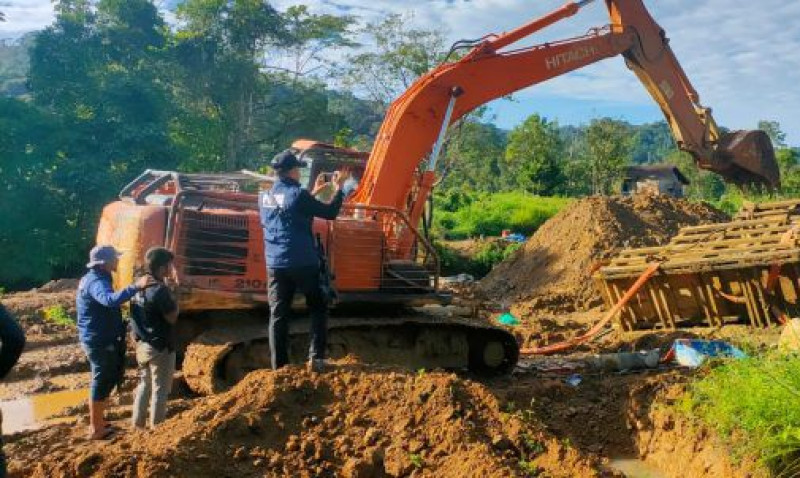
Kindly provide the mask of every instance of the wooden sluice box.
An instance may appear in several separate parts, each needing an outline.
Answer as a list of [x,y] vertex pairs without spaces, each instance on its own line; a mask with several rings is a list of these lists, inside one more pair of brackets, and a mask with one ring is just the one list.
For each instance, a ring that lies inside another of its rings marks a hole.
[[624,307],[615,319],[623,330],[663,328],[668,329],[698,325],[719,326],[729,323],[749,323],[757,328],[778,324],[784,317],[800,317],[800,199],[792,201],[745,205],[731,222],[685,227],[665,246],[623,250],[606,265],[600,268],[593,276],[608,308],[615,305],[651,263],[660,262],[660,268]]

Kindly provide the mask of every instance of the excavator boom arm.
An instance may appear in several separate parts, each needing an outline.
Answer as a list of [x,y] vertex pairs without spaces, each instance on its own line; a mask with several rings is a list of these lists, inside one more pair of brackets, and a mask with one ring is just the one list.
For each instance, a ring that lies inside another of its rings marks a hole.
[[[664,113],[679,147],[692,154],[700,167],[714,171],[735,182],[759,182],[772,185],[777,183],[777,170],[771,148],[767,152],[759,137],[753,147],[752,137],[744,138],[744,144],[734,145],[737,149],[723,149],[731,142],[722,137],[708,109],[700,106],[698,97],[671,50],[664,32],[649,15],[641,0],[606,0],[612,24],[602,29],[595,29],[585,36],[509,51],[498,51],[554,23],[575,14],[591,0],[570,3],[513,31],[483,42],[458,61],[441,65],[420,78],[392,104],[379,131],[363,177],[353,200],[358,203],[393,207],[409,212],[413,224],[418,219],[432,183],[434,157],[420,182],[415,174],[422,160],[438,149],[442,132],[461,117],[485,103],[607,58],[622,54]],[[756,158],[741,159],[745,152]]]

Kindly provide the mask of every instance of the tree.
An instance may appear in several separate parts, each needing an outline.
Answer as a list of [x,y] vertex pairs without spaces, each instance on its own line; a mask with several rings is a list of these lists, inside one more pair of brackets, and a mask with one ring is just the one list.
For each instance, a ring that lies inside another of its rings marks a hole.
[[636,126],[631,154],[633,163],[656,163],[661,161],[675,150],[675,143],[668,125],[665,120]]
[[[330,111],[325,86],[316,76],[321,66],[330,67],[324,56],[328,50],[352,46],[352,17],[311,14],[306,7],[291,7],[283,15],[264,2],[255,0],[188,0],[178,7],[178,17],[185,22],[177,34],[176,56],[184,67],[186,76],[181,83],[188,86],[181,93],[180,103],[185,107],[185,119],[175,126],[175,135],[182,146],[190,150],[190,159],[182,164],[188,169],[233,170],[245,167],[259,167],[263,162],[262,158],[286,147],[299,135],[313,135],[316,139],[332,140],[334,133],[344,126],[341,116]],[[193,148],[199,137],[204,144],[199,150]]]
[[584,159],[586,163],[594,194],[609,194],[621,179],[624,167],[630,163],[630,156],[632,148],[632,136],[631,126],[626,122],[609,118],[599,118],[591,121],[586,131],[586,148]]
[[[222,144],[208,144],[216,147],[209,160],[214,160],[214,169],[234,170],[244,166],[257,154],[257,143],[254,137],[253,118],[260,85],[259,61],[263,57],[266,47],[286,41],[286,34],[280,14],[267,3],[256,0],[187,0],[179,5],[176,12],[182,23],[177,33],[176,55],[185,70],[184,89],[181,103],[185,105],[190,122],[199,126],[205,131],[216,129],[220,132],[212,137],[222,140]],[[180,129],[176,134],[193,135],[193,131]],[[192,141],[192,137],[179,140],[188,146]]]
[[510,175],[509,180],[514,187],[536,194],[545,195],[552,195],[563,191],[563,177],[560,165],[564,149],[559,133],[557,123],[553,123],[535,113],[510,132],[505,153],[505,159]]
[[169,75],[164,56],[167,28],[154,5],[148,0],[102,0],[96,3],[64,0],[56,4],[57,18],[53,25],[38,33],[31,52],[29,80],[34,105],[56,118],[64,132],[48,167],[47,187],[60,192],[61,201],[50,206],[58,212],[61,242],[59,247],[69,251],[71,264],[78,265],[82,254],[94,240],[97,222],[103,205],[116,195],[122,185],[145,168],[172,169],[177,163],[176,153],[168,134],[172,113],[168,83]]
[[765,120],[760,120],[757,124],[757,128],[767,133],[776,148],[784,148],[787,146],[785,141],[786,135],[781,129],[779,121]]
[[285,39],[280,46],[278,55],[285,57],[287,65],[265,65],[269,68],[286,72],[296,79],[301,76],[315,75],[320,76],[336,66],[336,62],[331,60],[327,53],[344,48],[351,48],[359,45],[352,39],[353,33],[352,28],[356,21],[355,17],[347,15],[341,16],[326,14],[311,14],[306,5],[296,5],[288,8],[282,15],[285,29]]
[[443,159],[439,163],[441,182],[438,188],[443,191],[454,190],[484,192],[497,192],[501,186],[500,181],[503,169],[503,157],[506,146],[506,133],[493,125],[471,119],[460,123],[457,127],[451,129]]
[[429,30],[413,28],[413,15],[390,14],[381,21],[368,24],[359,32],[370,40],[371,50],[349,56],[340,74],[343,84],[357,94],[361,94],[385,108],[401,93],[407,89],[418,78],[442,62],[446,55],[444,33],[439,30]]
[[63,161],[57,147],[62,138],[61,129],[55,118],[35,106],[17,99],[0,98],[0,182],[3,186],[0,190],[0,200],[4,206],[0,219],[0,282],[4,287],[29,286],[37,284],[50,278],[53,270],[71,262],[74,251],[69,251],[64,247],[71,243],[69,235],[64,234],[64,210],[69,204],[66,192],[52,187],[51,177]]

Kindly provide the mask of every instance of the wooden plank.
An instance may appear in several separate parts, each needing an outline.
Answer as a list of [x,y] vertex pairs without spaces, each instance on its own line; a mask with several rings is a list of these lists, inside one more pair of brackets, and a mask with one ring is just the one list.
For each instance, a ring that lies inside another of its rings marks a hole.
[[722,320],[719,308],[716,299],[713,288],[703,273],[699,275],[701,284],[705,291],[705,295],[709,306],[714,323],[714,325],[718,326],[722,326]]
[[660,280],[660,286],[658,291],[664,310],[665,315],[670,324],[671,329],[676,329],[676,319],[675,321],[676,314],[672,310],[670,303],[667,299],[668,290],[669,284],[666,278]]
[[659,304],[657,293],[656,293],[654,284],[652,281],[652,277],[646,287],[651,299],[652,304],[658,318],[662,325],[665,329],[669,328],[668,324]]
[[704,294],[702,285],[699,279],[699,275],[694,275],[692,278],[692,286],[689,290],[692,292],[692,296],[696,303],[700,311],[701,309],[705,316],[708,326],[714,326],[714,320],[712,316],[708,301]]
[[765,296],[761,281],[759,277],[754,274],[752,281],[758,306],[763,319],[762,322],[762,326],[765,327],[769,326],[772,322],[770,308],[769,304]]
[[[626,331],[630,331],[633,330],[633,322],[628,320],[627,315],[626,307],[623,307],[620,311],[618,315],[618,321],[622,329]],[[611,289],[613,293],[614,299],[614,303],[618,303],[622,296],[620,292],[619,288],[616,282],[611,282]]]
[[737,274],[739,277],[739,284],[744,296],[746,300],[746,308],[749,321],[750,319],[751,326],[756,327],[758,326],[759,320],[758,313],[751,293],[751,289],[749,284],[741,274]]

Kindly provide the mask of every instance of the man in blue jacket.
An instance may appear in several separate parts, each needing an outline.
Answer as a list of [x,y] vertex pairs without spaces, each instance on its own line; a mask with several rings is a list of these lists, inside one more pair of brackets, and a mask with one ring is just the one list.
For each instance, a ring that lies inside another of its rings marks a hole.
[[91,374],[90,400],[89,404],[91,432],[90,438],[94,440],[105,439],[113,433],[113,429],[109,428],[104,417],[106,401],[114,387],[119,385],[124,375],[125,327],[122,318],[120,306],[131,299],[136,293],[148,287],[152,280],[145,276],[138,279],[135,284],[115,293],[112,287],[112,272],[116,271],[119,254],[112,246],[98,245],[91,250],[87,273],[79,283],[76,297],[77,315],[77,327],[81,344],[90,364]]
[[288,335],[291,306],[295,292],[299,290],[305,295],[307,307],[311,317],[311,342],[308,365],[310,370],[320,373],[324,368],[327,328],[327,298],[322,291],[320,281],[320,262],[312,230],[313,218],[335,219],[341,208],[344,198],[342,187],[349,175],[337,172],[332,179],[336,191],[329,203],[319,201],[300,185],[300,168],[306,166],[289,151],[285,151],[275,156],[271,164],[278,177],[270,191],[262,191],[259,198],[261,221],[264,233],[266,264],[268,270],[270,311],[269,334],[272,368],[277,369],[288,364]]

